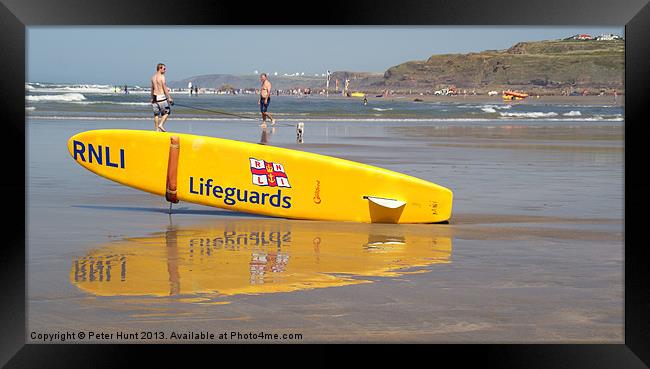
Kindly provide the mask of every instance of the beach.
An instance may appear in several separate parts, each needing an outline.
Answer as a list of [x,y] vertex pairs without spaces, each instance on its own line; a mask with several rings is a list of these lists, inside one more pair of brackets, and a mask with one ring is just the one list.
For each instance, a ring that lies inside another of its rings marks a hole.
[[[389,100],[366,113],[345,113],[359,107],[358,101],[331,99],[302,101],[275,99],[273,108],[293,106],[280,121],[286,124],[263,133],[255,121],[179,111],[165,125],[171,131],[254,142],[338,157],[401,172],[445,186],[454,192],[453,216],[449,224],[407,225],[296,221],[257,216],[180,202],[169,215],[166,200],[105,180],[82,168],[72,160],[65,145],[69,136],[91,129],[115,128],[153,130],[149,114],[130,109],[139,105],[110,104],[118,119],[100,119],[105,112],[88,104],[48,105],[40,102],[27,112],[27,330],[29,343],[63,342],[58,332],[76,333],[64,342],[207,342],[212,343],[257,342],[608,343],[623,343],[624,125],[621,105],[575,97],[535,101],[523,106],[477,99],[462,104],[458,95],[453,102],[435,101],[426,109]],[[221,109],[213,96],[184,103]],[[296,143],[294,121],[305,121],[304,143]],[[301,115],[304,104],[321,107],[321,113],[311,116]],[[79,338],[78,333],[93,331],[105,334]],[[258,333],[280,335],[277,339],[260,338]],[[340,112],[335,118],[323,118],[333,111]]]
[[[390,95],[385,97],[368,96],[368,99],[390,100],[397,101],[405,99],[408,100],[420,99],[424,102],[467,102],[488,104],[493,103],[508,103],[508,100],[503,99],[501,93],[494,96],[489,96],[485,94],[477,95],[468,94],[464,95],[463,94],[451,96],[440,96],[425,94],[422,95],[416,94],[403,95],[405,94]],[[624,105],[625,95],[620,95],[614,96],[610,94],[601,96],[597,95],[575,96],[547,95],[537,95],[531,94],[526,101],[527,103],[556,104],[572,104],[576,105],[589,104],[607,104],[620,106]]]

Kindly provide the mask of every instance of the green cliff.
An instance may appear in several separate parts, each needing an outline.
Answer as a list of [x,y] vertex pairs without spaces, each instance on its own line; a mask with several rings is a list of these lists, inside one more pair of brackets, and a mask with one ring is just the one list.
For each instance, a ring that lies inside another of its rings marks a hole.
[[624,40],[602,41],[589,41],[559,40],[557,41],[521,42],[506,50],[490,50],[477,53],[433,55],[425,61],[411,61],[389,68],[384,74],[382,84],[387,88],[395,90],[433,90],[454,85],[457,89],[468,89],[485,90],[506,88],[531,90],[568,89],[623,89],[624,73]]

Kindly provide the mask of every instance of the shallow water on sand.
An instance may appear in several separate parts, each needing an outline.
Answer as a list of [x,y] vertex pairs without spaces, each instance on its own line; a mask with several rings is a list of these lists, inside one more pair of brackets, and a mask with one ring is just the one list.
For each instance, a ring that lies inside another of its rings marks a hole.
[[[44,342],[29,333],[90,332],[114,333],[107,341],[85,338],[76,342],[143,342],[139,339],[121,340],[116,333],[161,332],[165,337],[153,335],[154,342],[183,342],[168,339],[172,332],[213,332],[218,337],[204,342],[231,342],[231,332],[302,333],[301,342],[346,341],[381,342],[623,342],[623,122],[389,122],[307,121],[303,144],[296,143],[293,121],[263,133],[257,125],[240,121],[170,121],[166,127],[172,131],[258,142],[335,156],[395,170],[437,183],[454,190],[453,217],[449,225],[398,225],[295,221],[262,217],[184,203],[176,204],[170,217],[166,200],[104,180],[75,164],[67,153],[66,142],[71,135],[85,130],[108,128],[151,129],[152,121],[27,120],[27,182],[28,334],[30,342]],[[217,338],[227,331],[228,341]]]

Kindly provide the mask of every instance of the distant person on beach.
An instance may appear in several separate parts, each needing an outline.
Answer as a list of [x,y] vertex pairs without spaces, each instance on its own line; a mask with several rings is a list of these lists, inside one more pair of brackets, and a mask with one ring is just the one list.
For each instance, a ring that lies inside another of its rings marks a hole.
[[260,98],[258,102],[262,116],[262,122],[261,127],[266,128],[266,119],[267,115],[270,118],[272,125],[275,125],[276,121],[268,111],[268,107],[270,103],[271,84],[266,73],[262,73],[260,76],[261,86],[260,94]]
[[166,66],[162,63],[157,63],[156,72],[151,79],[151,92],[152,106],[154,114],[155,131],[161,132],[159,131],[166,132],[164,125],[171,111],[170,105],[173,105],[173,99],[170,94],[166,84],[166,80],[164,75],[166,71]]

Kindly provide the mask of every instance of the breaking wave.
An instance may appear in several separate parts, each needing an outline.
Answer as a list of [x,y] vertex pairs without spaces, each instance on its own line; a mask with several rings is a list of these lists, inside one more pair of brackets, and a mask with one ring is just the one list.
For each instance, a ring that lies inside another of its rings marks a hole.
[[78,93],[65,93],[67,94],[53,95],[26,95],[26,101],[39,102],[53,101],[64,102],[70,102],[81,101],[86,100],[85,95]]
[[499,114],[504,117],[528,118],[545,118],[557,116],[558,114],[554,112],[550,112],[546,113],[542,112],[524,112],[520,113],[514,112],[503,112]]
[[152,104],[149,102],[122,102],[102,101],[70,101],[77,104],[88,105],[100,104],[119,105],[128,105],[145,106],[149,106]]
[[509,105],[484,105],[480,107],[481,110],[487,113],[496,113],[498,109],[499,110],[506,110],[511,108],[513,106]]

